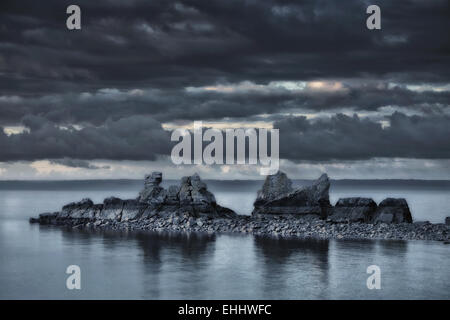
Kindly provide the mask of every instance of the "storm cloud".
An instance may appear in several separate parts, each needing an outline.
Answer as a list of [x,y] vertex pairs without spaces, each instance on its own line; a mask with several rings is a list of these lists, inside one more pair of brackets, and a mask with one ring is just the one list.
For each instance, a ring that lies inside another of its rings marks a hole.
[[91,160],[96,159],[124,160],[128,159],[139,160],[155,160],[159,154],[169,154],[169,145],[170,137],[168,132],[162,129],[161,124],[152,119],[135,116],[121,119],[116,121],[108,120],[102,127],[87,126],[82,128],[68,127],[61,127],[40,117],[28,116],[23,121],[29,130],[19,134],[7,135],[0,131],[0,147],[1,151],[0,161],[34,160],[68,158]]
[[154,161],[170,154],[170,134],[166,126],[200,120],[235,125],[245,122],[263,123],[280,129],[281,158],[294,162],[358,161],[379,158],[450,159],[450,145],[448,141],[450,121],[450,3],[445,0],[376,1],[382,12],[382,29],[373,31],[366,28],[368,2],[361,0],[337,1],[329,0],[189,0],[77,1],[82,13],[82,30],[68,31],[66,25],[68,0],[49,0],[44,3],[28,0],[4,0],[0,6],[0,130],[0,162],[48,160],[55,164],[92,170],[91,159]]
[[304,117],[290,118],[275,122],[274,126],[280,129],[280,136],[284,138],[280,143],[280,152],[282,157],[290,159],[320,161],[343,160],[359,160],[385,157],[390,158],[402,158],[443,159],[450,159],[450,151],[448,138],[450,134],[450,118],[446,116],[423,117],[417,116],[408,116],[397,112],[386,118],[387,124],[383,127],[380,123],[365,119],[361,119],[357,116],[348,116],[341,114],[326,119],[308,120]]

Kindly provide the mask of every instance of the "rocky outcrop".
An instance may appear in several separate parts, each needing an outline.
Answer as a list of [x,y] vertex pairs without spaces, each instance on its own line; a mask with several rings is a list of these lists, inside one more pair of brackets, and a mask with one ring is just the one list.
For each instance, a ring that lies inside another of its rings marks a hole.
[[370,222],[377,208],[377,205],[372,199],[368,198],[352,197],[354,198],[345,198],[339,199],[335,206],[332,210],[332,214],[327,218],[332,222],[339,223],[362,222],[366,223]]
[[145,176],[144,185],[144,189],[141,191],[137,200],[142,203],[155,204],[161,204],[164,200],[166,196],[166,192],[163,188],[159,186],[162,181],[162,172],[152,172],[152,174]]
[[292,181],[288,178],[286,174],[280,171],[278,171],[275,175],[271,175],[267,176],[264,182],[262,189],[258,191],[256,200],[254,205],[262,204],[269,201],[277,199],[281,196],[285,196],[293,191],[292,185]]
[[73,202],[64,206],[63,207],[61,212],[59,216],[61,218],[72,217],[70,218],[79,219],[84,218],[85,214],[89,215],[88,211],[91,209],[94,204],[93,203],[90,199],[85,198],[78,202]]
[[38,218],[31,218],[30,222],[43,224],[60,225],[75,228],[112,229],[168,231],[219,232],[234,232],[264,235],[302,238],[339,239],[421,239],[449,241],[450,233],[449,229],[450,217],[446,217],[446,224],[434,224],[427,222],[412,223],[411,213],[405,199],[385,199],[377,206],[371,198],[344,198],[339,200],[335,207],[331,207],[328,196],[330,183],[328,178],[325,174],[309,186],[297,189],[292,187],[292,183],[284,173],[280,172],[267,178],[255,201],[255,209],[252,216],[241,216],[228,209],[218,205],[213,194],[207,190],[207,185],[196,175],[182,178],[180,185],[170,186],[167,190],[161,187],[162,174],[157,172],[146,177],[144,188],[136,199],[124,200],[113,197],[105,199],[102,204],[95,204],[89,199],[85,199],[65,205],[60,212],[40,214]]
[[118,198],[114,197],[110,197],[105,199],[101,210],[96,218],[98,219],[109,220],[120,221],[124,204],[124,201]]
[[102,204],[95,204],[89,199],[84,199],[79,202],[74,202],[64,206],[60,212],[40,214],[38,218],[31,218],[29,222],[36,222],[44,224],[74,224],[88,222],[126,222],[140,220],[147,220],[156,216],[165,217],[174,215],[198,217],[207,217],[230,218],[235,217],[236,213],[230,209],[217,205],[214,195],[207,190],[207,186],[201,179],[198,174],[188,177],[183,177],[179,186],[170,186],[167,190],[161,187],[162,177],[162,173],[158,172],[155,172],[145,177],[144,188],[140,193],[137,199],[124,200],[114,197],[106,198]]
[[179,193],[180,202],[180,206],[192,206],[195,212],[202,213],[215,212],[216,200],[213,194],[208,191],[206,185],[200,178],[196,173],[192,177],[184,177],[183,176]]
[[412,216],[406,200],[402,198],[387,198],[380,203],[371,220],[370,219],[370,223],[412,223]]
[[53,212],[55,213],[45,213],[39,214],[38,218],[30,218],[29,222],[30,221],[32,223],[38,223],[46,225],[49,224],[57,224],[57,218],[59,213],[57,212]]
[[124,200],[123,203],[123,207],[121,215],[121,221],[130,221],[134,220],[139,219],[142,214],[146,208],[146,206],[141,203],[140,204],[138,200],[131,199],[133,200]]
[[258,193],[257,198],[254,204],[254,209],[252,215],[271,214],[315,215],[323,217],[327,216],[331,207],[329,200],[329,190],[330,184],[328,176],[324,174],[310,186],[292,189],[292,183],[283,172],[278,172],[277,174],[267,177],[262,188]]

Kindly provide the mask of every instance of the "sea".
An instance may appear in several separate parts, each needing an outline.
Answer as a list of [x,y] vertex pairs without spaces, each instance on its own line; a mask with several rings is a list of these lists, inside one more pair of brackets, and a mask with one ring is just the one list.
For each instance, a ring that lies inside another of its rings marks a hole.
[[[375,240],[354,241],[344,240],[299,240],[236,234],[218,234],[84,230],[29,224],[28,218],[43,212],[58,211],[64,204],[87,197],[101,203],[105,197],[115,196],[125,199],[135,198],[143,185],[142,180],[91,180],[87,181],[0,181],[0,299],[272,299],[450,299],[450,245],[443,242]],[[408,201],[414,220],[443,223],[446,216],[450,216],[450,181],[394,180],[336,180],[331,182],[330,199],[333,205],[340,197],[360,196],[373,198],[377,203],[387,197],[403,197]],[[240,214],[250,215],[257,192],[263,181],[212,181],[205,181],[220,205],[231,208]],[[81,289],[68,289],[67,282],[71,274],[67,273],[68,266],[79,266]],[[373,275],[369,266],[379,267],[379,290],[367,285],[368,279]],[[294,185],[307,185],[311,181],[297,180]],[[163,185],[177,184],[177,181],[165,181]]]

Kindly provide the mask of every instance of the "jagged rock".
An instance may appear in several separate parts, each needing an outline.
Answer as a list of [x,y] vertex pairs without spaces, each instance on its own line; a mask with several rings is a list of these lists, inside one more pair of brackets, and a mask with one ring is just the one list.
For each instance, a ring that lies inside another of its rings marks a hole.
[[215,214],[216,212],[216,200],[213,194],[207,190],[207,186],[200,178],[198,174],[195,174],[190,177],[184,177],[182,180],[182,184],[180,188],[180,206],[192,206],[196,213]]
[[198,174],[194,174],[190,179],[192,187],[191,195],[193,206],[205,211],[202,212],[207,212],[210,207],[216,207],[216,200],[213,194],[207,190],[207,186],[200,178]]
[[59,214],[59,218],[66,218],[79,219],[84,218],[84,214],[94,205],[92,201],[90,199],[86,198],[78,202],[73,202],[63,207],[61,213]]
[[89,219],[92,220],[96,219],[96,218],[100,213],[103,208],[103,204],[94,204],[93,206],[86,210],[86,211],[83,216],[83,218]]
[[292,181],[287,177],[285,173],[278,171],[275,175],[271,175],[267,176],[265,181],[261,190],[259,190],[257,194],[257,198],[254,204],[263,203],[268,201],[273,200],[281,196],[285,196],[293,191],[292,186]]
[[142,213],[140,217],[141,220],[145,220],[150,218],[158,214],[159,208],[160,210],[159,206],[156,206],[151,205],[144,207]]
[[378,205],[370,198],[365,198],[355,197],[353,198],[345,198],[339,199],[335,206],[332,210],[332,214],[327,218],[333,222],[364,222],[366,223],[370,221]]
[[134,220],[138,219],[145,210],[147,206],[134,199],[130,199],[132,200],[124,200],[123,203],[123,208],[121,216],[121,221],[127,221]]
[[122,212],[124,205],[124,201],[118,198],[114,197],[111,197],[104,200],[102,209],[99,213],[97,218],[99,219],[106,220],[115,220],[120,221],[121,219]]
[[164,202],[166,194],[165,189],[159,186],[162,181],[162,172],[153,172],[149,175],[146,175],[144,183],[144,189],[140,193],[138,199],[139,202],[148,203],[148,204],[153,203],[160,203]]
[[446,217],[445,219],[445,223],[448,227],[450,224],[450,217]]
[[[254,205],[253,215],[258,214],[279,214],[318,215],[322,217],[326,217],[331,207],[329,200],[329,190],[330,184],[328,175],[324,174],[310,186],[299,188],[287,193],[278,192],[272,188],[265,188],[271,192],[264,193],[264,186],[259,195]],[[282,183],[274,185],[280,185],[283,190],[289,190],[289,183],[284,179],[280,173],[277,173],[278,177],[267,176],[264,185],[268,186],[272,185],[273,181],[281,181]],[[278,195],[273,199],[272,195]]]
[[39,214],[38,218],[30,218],[30,223],[50,224],[55,224],[58,216],[58,212],[53,212],[55,213],[45,213]]
[[[125,222],[135,220],[146,220],[156,216],[161,217],[169,217],[173,215],[193,217],[198,217],[204,215],[211,217],[233,217],[237,215],[231,210],[217,205],[214,195],[207,190],[207,186],[201,179],[198,174],[188,177],[182,178],[180,186],[171,185],[167,191],[159,186],[162,181],[162,174],[159,172],[154,172],[146,176],[144,189],[137,199],[127,200],[122,200],[118,198],[112,197],[105,199],[103,203],[94,205],[90,199],[84,199],[79,202],[70,203],[62,208],[61,212],[57,214],[56,218],[58,223],[71,225],[77,225],[84,222],[89,223],[94,220],[100,221],[107,220]],[[46,218],[31,218],[29,222],[37,222],[50,220]]]
[[379,205],[372,218],[370,222],[375,224],[378,223],[412,223],[412,217],[406,200],[402,198],[387,198],[382,201]]
[[172,205],[179,205],[180,201],[179,197],[180,187],[181,186],[172,185],[168,187],[167,194],[165,204]]
[[179,192],[179,197],[180,205],[183,205],[192,203],[192,199],[191,195],[192,187],[190,183],[190,177],[182,177],[181,182],[181,184]]

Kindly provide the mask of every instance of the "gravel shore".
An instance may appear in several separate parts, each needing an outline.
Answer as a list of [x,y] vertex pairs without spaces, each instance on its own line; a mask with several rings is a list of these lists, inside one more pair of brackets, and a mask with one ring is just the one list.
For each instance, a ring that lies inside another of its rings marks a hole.
[[284,237],[323,239],[385,239],[408,240],[429,240],[449,242],[450,234],[449,226],[442,224],[433,224],[426,222],[392,224],[380,223],[376,224],[356,223],[335,223],[314,217],[273,216],[265,217],[240,216],[233,218],[217,218],[203,217],[195,218],[187,214],[183,215],[170,214],[163,217],[159,216],[154,216],[144,220],[122,222],[107,220],[90,221],[85,219],[72,219],[60,220],[56,224],[69,226],[73,228],[84,228],[118,230],[141,230],[195,232],[214,233],[238,233]]

